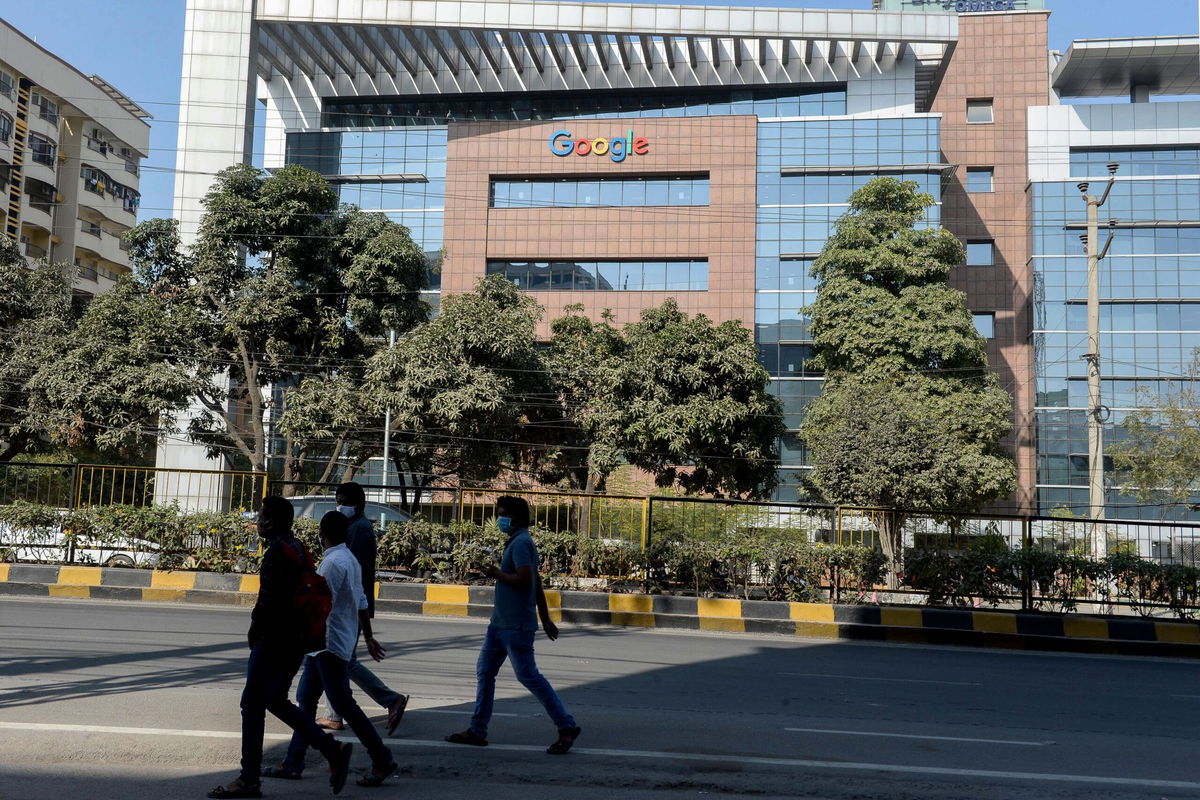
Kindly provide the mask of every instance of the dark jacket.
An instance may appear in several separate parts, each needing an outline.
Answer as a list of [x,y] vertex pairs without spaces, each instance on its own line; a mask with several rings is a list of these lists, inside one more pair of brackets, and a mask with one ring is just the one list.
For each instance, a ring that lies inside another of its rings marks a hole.
[[374,525],[364,514],[357,513],[350,519],[347,545],[360,564],[362,576],[363,589],[368,601],[368,615],[373,619],[375,608],[375,594],[374,589],[376,577],[377,543]]
[[[261,642],[272,649],[291,651],[300,648],[299,627],[293,613],[293,603],[303,571],[306,557],[303,545],[290,536],[272,541],[265,550],[260,569],[260,587],[256,603],[251,614],[251,623],[248,633],[248,641],[251,647]],[[288,553],[284,548],[292,548],[292,554]]]

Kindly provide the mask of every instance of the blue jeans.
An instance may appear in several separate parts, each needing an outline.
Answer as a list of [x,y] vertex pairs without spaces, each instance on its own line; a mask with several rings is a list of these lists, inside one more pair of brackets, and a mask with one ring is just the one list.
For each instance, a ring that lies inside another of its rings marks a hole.
[[[348,666],[349,679],[383,708],[389,709],[402,698],[401,694],[388,687],[364,664],[357,657],[353,654]],[[324,718],[341,722],[341,717],[332,709],[332,704],[327,701],[325,709],[322,714]]]
[[[316,727],[315,720],[316,709],[322,693],[326,693],[334,709],[349,725],[370,756],[374,768],[384,768],[392,762],[392,755],[370,721],[354,699],[349,685],[348,662],[327,651],[322,651],[316,655],[306,657],[297,692],[298,711],[303,714],[306,721]],[[310,743],[302,736],[294,733],[283,766],[297,773],[303,772],[306,753]]]
[[488,726],[493,710],[496,676],[506,659],[510,660],[517,678],[541,703],[558,729],[575,728],[577,723],[565,709],[555,690],[537,668],[534,656],[533,644],[535,632],[489,626],[477,662],[477,695],[475,708],[469,730],[486,739]]
[[293,738],[303,742],[305,748],[311,745],[327,756],[336,752],[337,741],[318,727],[311,714],[306,714],[288,699],[289,689],[301,662],[302,655],[287,653],[259,644],[252,648],[248,661],[246,683],[241,699],[242,731],[242,748],[240,781],[247,785],[257,785],[260,781],[266,711],[270,712],[294,730]]

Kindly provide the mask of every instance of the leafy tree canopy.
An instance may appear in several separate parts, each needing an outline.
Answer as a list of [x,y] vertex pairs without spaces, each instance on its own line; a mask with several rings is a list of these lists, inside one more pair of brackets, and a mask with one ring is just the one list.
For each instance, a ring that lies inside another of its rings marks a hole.
[[[950,269],[963,261],[963,247],[949,231],[923,226],[924,211],[934,200],[916,191],[916,183],[879,177],[851,195],[849,210],[839,221],[811,271],[818,280],[818,298],[810,309],[816,366],[826,371],[823,392],[810,406],[801,431],[814,460],[808,484],[822,499],[836,504],[907,509],[972,510],[1011,492],[1015,484],[1015,463],[998,445],[1011,428],[1011,399],[988,368],[984,342],[975,329],[963,294],[945,284]],[[894,581],[899,565],[899,524],[880,533]]]
[[[147,290],[190,315],[197,325],[186,363],[201,384],[197,396],[204,409],[189,427],[193,438],[209,446],[212,456],[236,452],[254,469],[265,470],[268,450],[267,392],[275,388],[286,410],[290,390],[305,377],[329,378],[366,360],[387,330],[405,331],[427,316],[418,292],[425,284],[426,258],[403,227],[381,216],[338,205],[336,193],[319,174],[291,165],[269,175],[247,165],[237,165],[221,172],[204,202],[205,209],[194,246],[183,249],[175,221],[151,220],[136,227],[127,236],[139,279]],[[310,445],[292,436],[284,444],[284,479],[299,477]],[[296,426],[295,431],[322,429],[316,422]]]
[[658,307],[642,311],[640,320],[618,332],[607,319],[594,324],[576,312],[555,321],[549,358],[565,420],[573,432],[571,440],[587,457],[576,457],[576,480],[579,466],[587,468],[587,488],[602,488],[604,479],[624,461],[654,474],[658,486],[678,486],[686,491],[729,496],[765,496],[776,486],[777,438],[783,433],[781,405],[767,390],[769,376],[759,363],[750,333],[735,321],[715,325],[703,314],[689,319],[671,298]]
[[1142,397],[1138,408],[1127,414],[1118,429],[1118,438],[1109,450],[1123,489],[1132,493],[1141,503],[1159,505],[1162,518],[1180,514],[1183,506],[1195,502],[1200,490],[1200,398],[1195,385],[1200,378],[1200,362],[1195,362],[1184,379],[1164,387],[1166,391]]

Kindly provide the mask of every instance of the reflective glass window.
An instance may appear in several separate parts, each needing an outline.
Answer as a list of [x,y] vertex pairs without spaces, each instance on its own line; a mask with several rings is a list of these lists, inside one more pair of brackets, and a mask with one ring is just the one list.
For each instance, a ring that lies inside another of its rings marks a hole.
[[490,260],[486,266],[487,274],[502,274],[519,287],[531,290],[670,291],[702,291],[708,288],[708,265],[706,260],[676,260],[655,261],[625,260],[617,261],[537,261],[533,262]]
[[993,169],[990,167],[968,167],[966,173],[966,190],[971,193],[984,192],[993,192]]
[[994,243],[989,240],[987,241],[979,241],[967,242],[966,247],[966,264],[969,266],[985,266],[994,264]]
[[995,335],[994,324],[994,313],[974,313],[972,317],[974,325],[978,333],[985,339],[993,339]]

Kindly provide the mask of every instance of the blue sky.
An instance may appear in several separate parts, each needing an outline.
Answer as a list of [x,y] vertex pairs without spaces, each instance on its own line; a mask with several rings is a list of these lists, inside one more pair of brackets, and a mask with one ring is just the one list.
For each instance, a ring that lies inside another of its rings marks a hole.
[[[23,0],[0,0],[0,16],[84,73],[97,73],[131,97],[154,116],[151,135],[151,157],[145,164],[141,183],[143,195],[140,217],[170,216],[181,63],[185,0],[50,0],[46,3]],[[1050,19],[1050,48],[1065,50],[1072,39],[1128,36],[1194,34],[1198,31],[1197,0],[1047,0],[1053,12]],[[870,0],[814,0],[789,3],[796,7],[829,8],[870,8]],[[726,5],[774,5],[768,2],[721,0]]]

